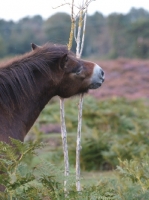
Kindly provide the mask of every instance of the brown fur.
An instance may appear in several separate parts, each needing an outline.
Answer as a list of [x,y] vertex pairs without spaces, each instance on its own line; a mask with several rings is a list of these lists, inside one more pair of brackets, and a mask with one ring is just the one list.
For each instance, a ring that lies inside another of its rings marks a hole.
[[[93,71],[95,64],[93,63],[77,59],[73,53],[68,50],[66,46],[58,45],[47,44],[41,47],[32,44],[33,51],[21,56],[14,58],[6,63],[0,65],[0,140],[5,142],[10,143],[10,137],[23,141],[25,136],[39,115],[42,110],[51,98],[57,95],[61,97],[65,98],[82,93],[87,92],[89,88],[97,88],[96,84],[101,84],[97,81],[93,82],[91,76],[92,78]],[[105,73],[101,70],[101,74],[96,74],[100,80],[104,81],[104,77],[100,77]],[[0,184],[0,190],[3,191],[4,187]],[[95,83],[95,85],[91,85]]]
[[[32,51],[22,56],[17,57],[0,66],[0,123],[1,121],[0,130],[0,141],[9,142],[9,136],[19,140],[23,141],[25,136],[37,118],[41,111],[48,102],[52,97],[57,95],[61,97],[66,98],[78,94],[83,93],[88,91],[89,86],[90,82],[89,81],[93,71],[94,64],[92,63],[77,59],[71,51],[68,51],[67,46],[47,44],[43,46],[36,48]],[[83,67],[81,73],[78,71]]]

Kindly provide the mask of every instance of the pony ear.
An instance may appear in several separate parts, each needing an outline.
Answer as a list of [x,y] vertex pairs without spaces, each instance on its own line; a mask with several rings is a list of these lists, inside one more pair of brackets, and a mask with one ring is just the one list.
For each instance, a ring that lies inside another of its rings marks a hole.
[[33,43],[31,43],[31,47],[33,51],[34,50],[38,48],[39,48],[41,47]]
[[59,63],[60,69],[62,69],[66,68],[66,63],[68,60],[68,55],[66,53],[60,60],[60,65]]

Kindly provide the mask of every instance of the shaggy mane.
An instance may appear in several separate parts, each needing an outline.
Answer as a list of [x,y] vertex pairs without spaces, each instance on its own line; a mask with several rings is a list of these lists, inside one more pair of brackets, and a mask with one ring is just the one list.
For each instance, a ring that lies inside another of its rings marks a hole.
[[33,96],[34,92],[33,92],[36,86],[35,79],[34,70],[38,71],[46,76],[52,76],[51,74],[52,72],[49,66],[50,63],[53,64],[65,54],[68,54],[68,51],[67,46],[61,45],[56,45],[47,43],[43,46],[32,51],[21,56],[16,57],[7,61],[4,63],[0,64],[0,107],[6,109],[4,110],[8,110],[13,107],[17,103],[19,107],[20,102],[23,101],[25,96],[29,97]]

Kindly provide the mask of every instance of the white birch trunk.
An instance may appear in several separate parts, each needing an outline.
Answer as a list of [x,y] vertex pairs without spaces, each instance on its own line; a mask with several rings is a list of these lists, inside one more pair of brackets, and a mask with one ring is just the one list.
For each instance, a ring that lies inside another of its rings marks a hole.
[[79,58],[81,57],[80,53],[80,49],[81,37],[82,21],[82,18],[83,12],[84,11],[80,10],[79,19],[78,29],[76,41],[76,57]]
[[[80,176],[81,169],[80,168],[80,159],[81,145],[81,134],[82,120],[82,116],[83,100],[83,95],[80,95],[80,97],[78,109],[78,125],[77,134],[76,151],[76,189],[77,191],[81,191]],[[76,42],[77,42],[76,55],[77,58],[80,58],[82,54],[84,42],[85,34],[86,22],[87,14],[87,10],[86,8],[84,16],[83,31],[81,35],[81,33],[83,18],[83,10],[80,11],[80,15],[78,31]]]
[[86,26],[87,14],[87,9],[86,9],[84,17],[84,23],[83,27],[82,40],[80,50],[80,57],[81,57],[84,45],[85,33]]
[[82,120],[82,116],[83,100],[83,94],[81,94],[80,97],[78,108],[78,124],[77,135],[76,150],[76,187],[77,191],[81,191],[80,176],[80,159],[81,143],[81,134]]
[[[72,35],[74,31],[74,36],[76,43],[76,57],[79,58],[81,57],[83,49],[84,43],[85,33],[87,14],[87,9],[89,5],[93,0],[86,0],[84,4],[84,0],[82,0],[82,5],[79,9],[79,15],[77,15],[75,19],[73,11],[74,5],[74,0],[72,0],[71,9],[71,23],[72,21],[68,48],[70,51],[72,44],[72,40],[73,42]],[[81,141],[81,136],[82,118],[83,98],[83,93],[80,97],[78,109],[78,124],[77,133],[76,152],[76,187],[77,191],[81,191],[80,176],[80,161]],[[64,157],[65,173],[64,173],[66,178],[69,174],[69,160],[68,155],[67,138],[67,134],[65,122],[64,109],[64,100],[60,98],[60,105],[61,125],[61,132],[63,147]],[[79,20],[77,34],[76,33],[76,20],[79,16]],[[64,191],[66,191],[67,177],[64,182]],[[83,25],[83,30],[81,34],[82,27],[82,23]],[[84,14],[84,18],[83,16]]]
[[67,183],[67,176],[69,176],[69,160],[68,153],[67,138],[67,134],[65,122],[64,106],[64,99],[62,98],[60,98],[60,111],[61,127],[61,134],[63,147],[64,159],[64,167],[65,169],[64,173],[65,177],[64,184],[64,190],[66,193],[67,189],[66,187]]

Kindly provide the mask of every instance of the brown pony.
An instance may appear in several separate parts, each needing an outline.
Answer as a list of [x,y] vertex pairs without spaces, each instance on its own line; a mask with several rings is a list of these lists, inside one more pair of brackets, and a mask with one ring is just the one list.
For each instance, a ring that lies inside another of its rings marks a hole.
[[42,110],[51,98],[57,95],[63,98],[67,98],[77,94],[86,93],[90,89],[95,89],[101,86],[104,80],[104,72],[97,64],[79,59],[76,58],[74,54],[70,51],[68,51],[67,46],[48,44],[40,47],[32,43],[32,51],[24,55],[15,58],[0,66],[0,141],[4,141],[9,143],[9,137],[11,137],[23,141],[25,136],[30,129]]

